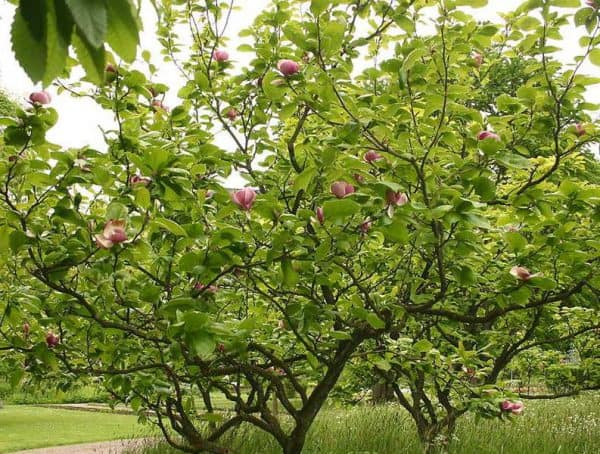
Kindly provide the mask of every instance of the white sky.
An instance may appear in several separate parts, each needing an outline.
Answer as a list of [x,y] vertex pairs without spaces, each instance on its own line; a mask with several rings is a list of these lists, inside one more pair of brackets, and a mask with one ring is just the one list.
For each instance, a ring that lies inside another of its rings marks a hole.
[[[67,93],[58,96],[53,88],[49,88],[50,92],[53,96],[52,106],[59,111],[59,122],[48,134],[49,140],[67,147],[81,147],[87,145],[100,149],[106,149],[98,125],[110,130],[113,123],[111,114],[98,107],[91,99],[81,98],[74,98]],[[10,27],[15,8],[7,2],[0,2],[0,87],[18,99],[25,99],[32,90],[41,88],[33,85],[15,60],[10,47]],[[179,76],[173,65],[161,62],[160,48],[154,35],[155,16],[152,8],[146,5],[141,12],[145,28],[142,37],[142,49],[148,49],[152,54],[152,60],[161,70],[155,81],[164,83],[171,87],[166,99],[166,105],[174,105],[176,101],[176,93],[182,84]],[[270,0],[236,0],[240,10],[233,13],[227,35],[230,39],[228,49],[231,58],[235,61],[247,59],[249,54],[241,54],[234,51],[241,41],[235,34],[252,23],[253,18],[270,4]],[[523,0],[490,0],[487,7],[478,9],[468,9],[479,19],[497,20],[497,13],[515,9]],[[573,55],[579,53],[578,34],[573,27],[564,31],[565,41],[562,46],[565,50],[558,56],[566,63],[571,63]],[[600,76],[598,68],[586,63],[582,69],[583,73]],[[589,91],[591,101],[600,102],[600,91]]]

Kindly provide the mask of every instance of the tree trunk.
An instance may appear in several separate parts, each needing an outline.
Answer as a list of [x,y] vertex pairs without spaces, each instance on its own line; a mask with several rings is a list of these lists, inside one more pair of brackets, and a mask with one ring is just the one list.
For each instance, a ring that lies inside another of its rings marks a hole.
[[376,383],[372,388],[372,403],[378,405],[376,404],[381,404],[389,402],[395,399],[394,392],[391,386],[387,383],[383,382],[384,383]]
[[450,442],[456,426],[456,417],[448,417],[436,424],[426,423],[420,424],[418,428],[418,434],[421,442],[423,454],[447,454],[448,452]]

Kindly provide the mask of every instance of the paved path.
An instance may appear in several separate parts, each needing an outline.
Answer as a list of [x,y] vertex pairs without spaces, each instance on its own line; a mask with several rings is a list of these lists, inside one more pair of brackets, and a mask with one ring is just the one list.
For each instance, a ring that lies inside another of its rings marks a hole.
[[153,439],[146,438],[144,439],[120,440],[72,445],[35,449],[15,452],[10,454],[122,454],[127,450],[131,450],[137,448],[153,443]]
[[49,408],[69,410],[87,411],[96,412],[100,412],[122,414],[136,414],[133,410],[123,405],[118,405],[113,408],[106,404],[98,403],[75,403],[71,404],[35,404],[36,406]]

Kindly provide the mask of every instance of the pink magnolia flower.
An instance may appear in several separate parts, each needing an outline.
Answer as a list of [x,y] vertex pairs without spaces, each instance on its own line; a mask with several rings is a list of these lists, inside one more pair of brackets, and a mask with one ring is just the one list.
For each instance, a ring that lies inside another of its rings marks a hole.
[[213,54],[213,58],[218,62],[224,62],[228,61],[229,57],[229,55],[227,51],[219,49],[220,50],[215,50]]
[[249,188],[245,188],[238,191],[234,192],[232,198],[233,198],[233,202],[248,212],[252,207],[256,198],[256,193],[253,189]]
[[300,65],[297,62],[287,59],[279,61],[277,66],[280,72],[285,76],[290,76],[294,75],[298,73],[300,69]]
[[471,56],[475,65],[475,66],[479,67],[483,64],[484,58],[482,54],[478,52],[473,52]]
[[391,190],[387,190],[386,195],[386,201],[387,201],[389,205],[401,206],[406,204],[408,202],[408,198],[406,194],[402,192],[398,191],[399,192],[395,192]]
[[117,73],[117,69],[115,67],[112,63],[108,63],[105,68],[105,72],[113,73]]
[[323,224],[325,219],[324,210],[322,207],[317,207],[316,212],[316,216],[318,221],[321,225]]
[[521,402],[523,401],[516,401],[512,403],[512,408],[511,410],[513,414],[520,414],[522,413],[524,409],[524,404]]
[[369,150],[364,154],[363,158],[367,163],[371,163],[375,161],[379,160],[383,158],[380,154],[373,150]]
[[135,185],[140,184],[146,186],[151,183],[152,180],[150,178],[137,175],[132,175],[129,181],[131,185]]
[[496,134],[492,132],[488,131],[481,131],[477,136],[477,140],[493,139],[497,141],[500,141],[500,137]]
[[504,400],[501,404],[501,410],[504,411],[511,411],[512,409],[512,402],[511,402],[508,400]]
[[523,281],[527,281],[535,277],[539,276],[543,273],[536,273],[532,274],[528,269],[520,266],[515,266],[510,269],[510,274],[518,279]]
[[520,401],[518,401],[512,402],[508,400],[504,400],[501,404],[501,410],[505,412],[510,412],[514,414],[520,414],[523,412],[524,408],[524,404]]
[[577,123],[575,126],[575,131],[576,135],[580,137],[586,134],[586,132],[585,128],[581,123]]
[[227,118],[231,121],[235,121],[238,115],[238,113],[236,109],[235,108],[231,108],[227,110],[226,114]]
[[53,348],[58,344],[60,340],[58,336],[51,332],[48,332],[46,336],[46,343],[49,348]]
[[354,187],[350,184],[344,181],[339,181],[331,184],[331,192],[338,198],[343,198],[355,192]]
[[364,220],[360,225],[360,227],[361,233],[366,234],[368,233],[372,226],[372,222],[368,220]]
[[49,93],[45,91],[41,91],[37,92],[34,92],[30,94],[29,99],[32,104],[38,104],[42,105],[49,104],[51,101],[51,97]]
[[590,7],[596,9],[600,7],[600,5],[597,0],[585,0],[585,4]]
[[109,220],[105,225],[103,233],[95,236],[97,246],[101,248],[107,249],[111,248],[114,244],[118,244],[123,242],[127,240],[127,236],[125,228],[125,221],[119,220]]

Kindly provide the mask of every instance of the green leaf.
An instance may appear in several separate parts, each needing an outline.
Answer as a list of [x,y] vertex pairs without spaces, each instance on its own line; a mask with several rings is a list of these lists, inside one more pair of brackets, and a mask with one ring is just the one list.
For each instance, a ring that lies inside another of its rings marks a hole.
[[281,264],[282,278],[282,282],[284,286],[289,287],[293,286],[297,283],[299,279],[299,275],[294,269],[291,260],[286,258],[282,260]]
[[163,218],[154,219],[152,223],[169,231],[177,236],[181,236],[186,237],[187,233],[180,225],[173,221],[169,219]]
[[413,344],[412,348],[417,352],[422,353],[424,353],[428,352],[433,348],[433,344],[430,341],[426,339],[423,339]]
[[403,62],[402,66],[405,71],[409,70],[423,57],[428,54],[428,50],[423,46],[417,48],[410,52]]
[[150,193],[146,187],[139,186],[135,188],[134,192],[136,203],[141,207],[145,209],[149,208],[151,204],[151,198]]
[[458,6],[468,6],[474,8],[479,8],[484,7],[488,4],[488,0],[455,0],[455,4]]
[[136,56],[137,47],[139,44],[139,29],[138,22],[132,8],[132,6],[129,0],[111,0],[106,3],[108,15],[108,26],[107,41],[111,48],[126,61],[130,62],[134,60]]
[[[65,0],[65,1],[78,28],[87,42],[94,48],[99,49],[101,48],[105,39],[107,28],[107,14],[105,0]],[[106,3],[112,3],[118,0],[110,0]]]
[[[38,36],[32,32],[23,15],[27,10],[20,5],[15,14],[11,30],[11,35],[12,49],[18,62],[33,82],[38,82],[44,79],[46,55],[46,46],[43,36]],[[27,1],[24,5],[30,5]]]
[[323,52],[328,55],[335,54],[341,48],[345,34],[346,24],[338,21],[333,21],[325,24],[322,28],[321,47]]
[[589,54],[589,58],[590,62],[597,66],[600,66],[600,48],[595,48],[591,50]]
[[475,226],[480,228],[487,229],[491,228],[491,227],[489,223],[485,217],[472,213],[466,213],[462,215],[465,219],[466,221]]
[[555,281],[549,278],[539,276],[541,277],[535,277],[529,280],[528,283],[530,283],[533,287],[538,288],[544,290],[551,290],[555,289],[557,285]]
[[214,352],[216,345],[215,340],[212,335],[206,332],[202,331],[198,331],[188,336],[188,342],[192,347],[196,354],[202,358],[208,357]]
[[128,210],[126,206],[121,203],[117,202],[111,202],[107,208],[106,213],[106,217],[105,215],[106,220],[117,219],[127,219],[128,215]]
[[323,207],[326,218],[334,220],[347,218],[351,216],[360,211],[360,205],[352,200],[347,198],[342,198],[344,199],[329,200],[324,203]]
[[205,331],[205,329],[209,324],[210,320],[207,314],[196,312],[189,311],[184,314],[183,319],[184,325],[184,329],[186,333],[191,333],[199,331]]
[[383,329],[385,326],[385,322],[378,317],[375,313],[368,313],[366,316],[366,321],[375,329]]
[[98,85],[102,84],[104,79],[105,57],[105,53],[103,45],[97,49],[93,48],[87,41],[80,36],[80,32],[78,31],[72,35],[72,43],[78,58],[86,73],[86,75],[89,81]]
[[49,0],[47,3],[46,26],[46,39],[47,51],[43,79],[43,84],[47,87],[64,69],[72,34],[73,26],[73,22],[63,2],[59,0]]
[[554,6],[559,7],[576,8],[580,6],[581,6],[581,4],[580,0],[552,0],[551,4]]
[[391,369],[391,365],[387,360],[383,359],[378,359],[380,360],[374,361],[374,365],[379,369],[384,371],[388,371]]
[[496,191],[496,186],[494,182],[488,178],[481,176],[483,177],[478,177],[473,180],[473,184],[476,193],[480,196],[483,201],[488,201],[494,199]]
[[18,230],[11,231],[9,238],[9,244],[11,249],[15,254],[23,245],[27,244],[28,240],[27,236],[22,232]]
[[397,220],[392,223],[379,229],[383,233],[386,240],[392,242],[404,244],[408,242],[409,237],[409,233],[406,224],[398,220]]
[[326,10],[331,2],[331,0],[311,0],[311,4],[310,9],[312,13],[316,16],[320,14]]
[[306,190],[312,179],[316,176],[317,172],[316,168],[312,167],[307,168],[301,173],[297,176],[295,180],[293,185],[294,191]]
[[524,236],[517,232],[507,232],[504,236],[506,241],[514,252],[518,252],[524,249],[527,244],[527,240]]

